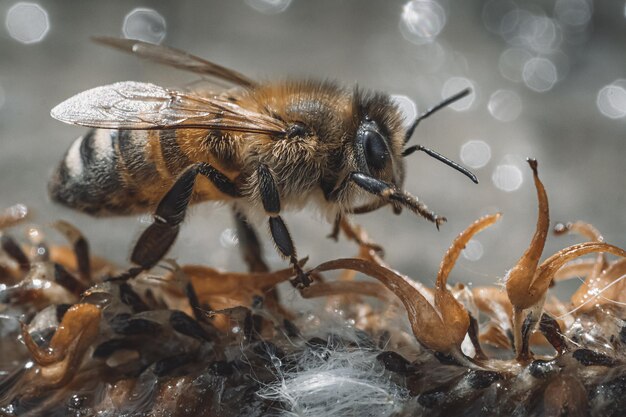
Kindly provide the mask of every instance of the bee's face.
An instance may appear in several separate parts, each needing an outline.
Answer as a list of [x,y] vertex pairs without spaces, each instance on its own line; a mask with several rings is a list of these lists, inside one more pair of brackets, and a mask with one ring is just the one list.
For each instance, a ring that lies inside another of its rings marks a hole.
[[360,171],[373,177],[401,187],[404,179],[404,166],[402,158],[402,153],[406,131],[403,125],[402,114],[387,95],[357,96],[356,127],[354,142],[354,151],[356,162]]

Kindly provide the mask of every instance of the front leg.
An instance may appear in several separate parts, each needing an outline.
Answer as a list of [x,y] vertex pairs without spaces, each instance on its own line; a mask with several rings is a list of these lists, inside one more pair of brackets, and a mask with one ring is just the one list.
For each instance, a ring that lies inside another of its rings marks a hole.
[[403,190],[399,190],[393,185],[360,172],[352,172],[348,178],[362,189],[370,193],[379,197],[384,201],[392,204],[395,206],[402,206],[406,207],[415,213],[420,215],[435,224],[438,230],[440,225],[446,221],[445,217],[439,216],[428,208],[425,204],[421,202],[414,196]]
[[294,244],[286,225],[280,215],[281,205],[280,198],[274,177],[266,165],[262,164],[257,168],[258,184],[259,192],[264,209],[269,216],[269,225],[271,234],[279,253],[289,260],[296,273],[296,277],[290,282],[296,287],[308,287],[311,282],[310,278],[304,272],[298,263],[296,251]]
[[174,242],[179,232],[180,226],[184,218],[192,196],[196,178],[198,174],[205,176],[223,193],[233,197],[239,197],[240,194],[235,184],[222,173],[207,163],[196,163],[183,172],[159,203],[154,215],[154,221],[141,235],[133,250],[131,257],[132,262],[139,265],[142,270],[149,269],[155,265],[163,258]]

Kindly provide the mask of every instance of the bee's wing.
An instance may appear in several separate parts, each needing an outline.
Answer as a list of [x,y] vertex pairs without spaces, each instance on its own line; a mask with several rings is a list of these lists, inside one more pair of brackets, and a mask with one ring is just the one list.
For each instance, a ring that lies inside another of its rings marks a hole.
[[230,83],[246,87],[251,87],[257,84],[254,81],[236,71],[232,70],[177,49],[136,40],[110,37],[92,37],[95,42],[121,50],[125,52],[133,54],[141,58],[199,74],[212,76],[221,79]]
[[273,135],[285,135],[286,127],[283,122],[270,116],[246,109],[239,105],[221,97],[208,98],[168,89],[149,83],[126,81],[90,89],[68,99],[52,109],[51,116],[63,122],[90,127],[116,129],[136,129],[140,130],[194,128],[257,133]]

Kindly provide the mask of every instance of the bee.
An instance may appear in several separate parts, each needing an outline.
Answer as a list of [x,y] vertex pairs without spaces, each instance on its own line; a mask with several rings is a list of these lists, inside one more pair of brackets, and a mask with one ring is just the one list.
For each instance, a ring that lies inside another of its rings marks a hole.
[[[309,279],[299,265],[295,246],[281,214],[285,210],[298,210],[312,203],[328,218],[340,221],[348,214],[369,212],[390,204],[398,214],[405,207],[439,226],[445,219],[431,211],[418,199],[402,189],[405,173],[403,158],[416,151],[424,151],[477,181],[475,176],[464,168],[433,151],[418,145],[405,147],[418,123],[429,115],[468,94],[466,89],[419,116],[407,129],[401,112],[389,95],[348,88],[329,81],[298,80],[275,82],[257,82],[237,72],[176,49],[128,39],[96,38],[96,42],[128,52],[142,58],[209,77],[226,86],[210,92],[199,89],[170,89],[149,83],[126,81],[87,90],[61,103],[51,111],[52,117],[64,122],[93,128],[70,146],[49,184],[49,193],[54,201],[93,215],[120,215],[154,211],[154,221],[141,235],[132,252],[131,259],[138,271],[151,268],[161,260],[175,241],[189,205],[204,201],[217,201],[232,205],[242,223],[249,229],[248,220],[268,219],[270,233],[279,253],[290,262],[296,273],[295,284],[307,286]],[[251,239],[244,239],[250,253],[257,253],[255,235],[248,233]]]

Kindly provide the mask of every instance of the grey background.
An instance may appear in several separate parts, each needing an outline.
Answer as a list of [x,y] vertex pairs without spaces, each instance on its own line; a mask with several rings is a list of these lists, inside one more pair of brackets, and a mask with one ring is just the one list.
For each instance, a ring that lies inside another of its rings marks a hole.
[[[553,220],[588,220],[603,231],[608,242],[626,247],[625,154],[626,118],[611,119],[602,115],[595,104],[599,89],[626,75],[626,24],[624,1],[596,1],[590,23],[574,37],[563,37],[557,57],[567,60],[565,75],[549,92],[539,93],[503,77],[497,64],[501,53],[510,46],[504,38],[487,30],[483,16],[485,1],[439,1],[448,19],[436,42],[446,54],[439,64],[428,58],[428,45],[417,45],[406,40],[398,28],[405,1],[294,0],[284,12],[272,15],[262,14],[241,0],[217,1],[89,1],[39,2],[49,13],[50,31],[42,42],[26,45],[11,38],[5,26],[0,27],[0,82],[5,102],[0,108],[0,202],[3,207],[20,201],[35,209],[34,221],[45,224],[61,217],[71,221],[87,233],[95,252],[125,265],[130,246],[145,226],[138,218],[95,219],[52,204],[46,194],[47,179],[69,145],[84,130],[52,120],[48,111],[59,102],[84,89],[121,80],[149,81],[169,86],[184,85],[195,77],[173,69],[153,65],[90,43],[89,35],[121,36],[124,17],[135,7],[152,7],[166,19],[167,28],[164,42],[259,78],[293,76],[329,78],[412,97],[421,111],[440,100],[442,85],[452,76],[473,79],[477,97],[469,111],[446,110],[421,125],[412,142],[425,144],[459,161],[459,148],[471,138],[488,142],[493,157],[485,167],[474,170],[482,182],[478,185],[422,154],[409,157],[407,189],[450,219],[438,233],[433,225],[410,214],[395,216],[387,209],[357,219],[387,250],[387,259],[395,268],[425,282],[433,282],[442,255],[456,234],[482,214],[503,211],[503,221],[478,237],[484,248],[483,258],[474,262],[461,258],[450,280],[488,284],[501,278],[523,252],[533,232],[536,219],[535,191],[524,159],[530,155],[540,161],[540,174],[548,190]],[[241,269],[236,248],[219,240],[231,226],[228,209],[210,204],[194,208],[171,255],[182,263],[202,262],[215,267]],[[286,215],[300,255],[311,255],[310,266],[330,258],[356,254],[353,246],[324,239],[331,227],[310,212]],[[516,121],[502,122],[493,118],[486,107],[491,93],[504,87],[520,96],[524,108]],[[524,182],[517,191],[505,192],[495,187],[491,179],[494,168],[501,163],[511,163],[522,169]],[[521,8],[556,19],[554,1],[517,2]],[[546,255],[577,240],[549,237]],[[263,233],[266,253],[276,267],[287,265],[275,255],[267,234]],[[0,12],[2,19],[15,1],[1,1]]]

